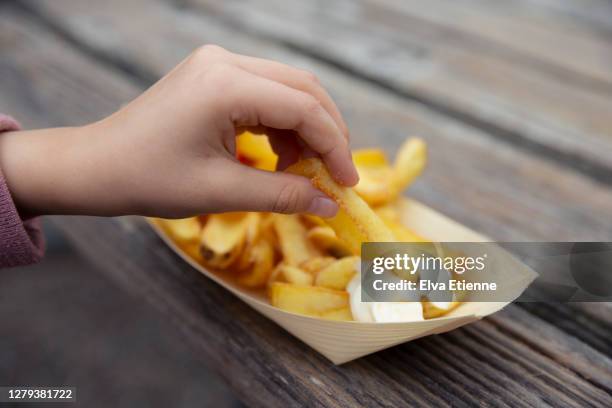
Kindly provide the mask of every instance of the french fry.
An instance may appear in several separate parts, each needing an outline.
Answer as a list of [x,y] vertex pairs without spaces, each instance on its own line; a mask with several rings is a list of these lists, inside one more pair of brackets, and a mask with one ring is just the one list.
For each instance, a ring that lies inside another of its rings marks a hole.
[[307,231],[305,226],[302,224],[298,215],[294,215],[274,214],[274,227],[278,236],[280,246],[284,261],[286,263],[293,266],[297,266],[314,256],[319,256],[322,254],[307,240],[306,235]]
[[207,222],[202,230],[200,241],[200,247],[203,261],[206,266],[216,269],[224,269],[230,266],[239,256],[244,246],[248,229],[254,218],[256,218],[255,213],[226,213],[222,214],[214,214],[209,217]]
[[349,307],[349,296],[348,292],[329,289],[320,287],[308,286],[300,286],[279,282],[273,282],[270,287],[270,300],[272,305],[284,310],[291,312],[320,317],[322,315],[343,308]]
[[278,157],[273,151],[266,135],[256,135],[248,131],[239,135],[236,139],[236,154],[238,159],[242,162],[253,167],[269,171],[274,171],[277,163]]
[[176,243],[181,244],[197,243],[200,238],[200,234],[202,227],[198,217],[189,217],[191,218],[177,219],[161,219],[157,220],[158,224],[162,225],[162,226]]
[[395,200],[399,194],[399,192],[394,183],[394,171],[389,165],[381,166],[362,166],[356,165],[360,179],[358,183],[354,188],[357,193],[371,206],[379,206]]
[[327,224],[335,231],[338,238],[347,244],[352,254],[360,254],[361,250],[361,242],[367,242],[368,240],[364,232],[346,212],[340,209],[334,218],[326,219]]
[[309,273],[298,267],[286,264],[281,262],[277,266],[274,270],[271,276],[271,281],[276,282],[284,282],[300,286],[309,286],[313,284],[314,279],[313,275]]
[[345,307],[336,309],[321,313],[319,316],[325,319],[341,321],[350,321],[354,320],[352,314],[350,307]]
[[241,253],[236,262],[236,269],[240,270],[244,270],[251,267],[253,260],[251,255],[253,247],[257,244],[262,233],[262,214],[253,212],[254,213],[249,213],[247,221],[245,219],[246,225],[244,248]]
[[352,152],[353,163],[357,166],[383,166],[389,164],[385,153],[382,149],[374,148],[368,148],[364,149],[358,149]]
[[310,214],[305,213],[300,215],[302,219],[306,225],[306,226],[310,228],[318,226],[328,226],[325,222],[321,217]]
[[179,247],[193,259],[200,263],[203,261],[200,251],[199,240],[202,227],[199,217],[190,217],[192,218],[178,219],[163,219],[151,218],[151,220],[165,231],[175,243]]
[[326,225],[327,226],[318,226],[311,229],[307,232],[307,238],[318,248],[322,251],[328,253],[334,257],[339,258],[353,254],[351,250],[345,242],[338,238],[335,232],[331,227]]
[[369,205],[374,206],[382,205],[391,201],[397,197],[398,193],[393,182],[394,173],[392,168],[387,160],[385,153],[379,149],[363,149],[353,152],[353,160],[361,179],[354,189]]
[[392,242],[396,239],[393,234],[384,223],[373,211],[363,199],[352,189],[338,185],[329,174],[322,161],[316,157],[300,161],[287,169],[289,172],[311,178],[313,185],[323,191],[337,202],[340,208],[336,216],[325,221],[334,229],[340,239],[344,240],[355,254],[359,254],[361,242],[365,241],[376,242]]
[[400,148],[396,156],[393,167],[394,171],[393,182],[397,191],[400,192],[407,188],[422,172],[426,164],[427,158],[427,147],[424,141],[418,138],[411,138],[405,142]]
[[332,289],[345,290],[348,283],[356,273],[356,267],[360,258],[356,256],[350,256],[352,257],[347,257],[337,260],[319,271],[316,276],[315,283],[316,286],[326,287]]
[[300,264],[300,268],[314,276],[323,268],[334,262],[336,260],[334,257],[324,256],[322,257],[317,257],[311,258],[305,261]]
[[249,268],[238,277],[238,282],[243,285],[250,287],[264,287],[274,267],[274,249],[272,244],[267,238],[259,238],[248,252],[249,262]]

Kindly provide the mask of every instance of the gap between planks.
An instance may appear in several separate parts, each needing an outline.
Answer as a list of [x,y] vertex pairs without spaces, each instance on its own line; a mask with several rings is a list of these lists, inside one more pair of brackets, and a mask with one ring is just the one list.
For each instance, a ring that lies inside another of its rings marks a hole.
[[[479,115],[467,109],[463,109],[461,104],[454,104],[414,87],[398,86],[388,79],[367,71],[352,63],[333,56],[327,52],[305,44],[288,36],[273,34],[259,28],[256,23],[248,25],[242,20],[243,16],[238,16],[220,11],[208,1],[189,1],[165,0],[181,10],[187,10],[192,13],[208,14],[213,15],[230,29],[257,36],[277,45],[315,60],[320,63],[341,71],[347,75],[385,90],[405,99],[419,103],[437,112],[484,131],[489,136],[544,158],[558,163],[586,175],[599,182],[608,186],[612,185],[612,163],[605,158],[592,156],[598,149],[584,150],[584,145],[574,145],[574,149],[561,148],[547,140],[541,140],[513,127],[498,123],[483,115]],[[530,65],[541,66],[541,63],[534,62],[533,57],[521,56],[530,61]],[[562,67],[557,67],[555,72],[560,70],[569,75]],[[479,40],[491,48],[491,44],[487,43],[483,38]],[[607,82],[600,90],[611,86]],[[477,38],[474,34],[469,34],[470,38]]]
[[[592,159],[580,152],[555,148],[555,146],[528,136],[522,132],[499,124],[447,103],[442,99],[414,89],[399,88],[382,78],[364,71],[340,60],[331,57],[310,47],[250,28],[221,14],[215,14],[215,18],[230,29],[253,34],[290,51],[307,57],[321,64],[339,71],[350,77],[370,84],[400,97],[423,105],[436,112],[483,131],[486,135],[514,146],[530,153],[573,169],[607,186],[612,186],[612,164]],[[37,7],[24,0],[19,0],[10,4],[31,16],[34,20],[86,54],[109,65],[125,74],[142,87],[148,87],[160,77],[147,69],[126,59],[95,48],[80,39],[54,19],[47,16]],[[197,7],[189,7],[191,13],[201,13],[209,7],[203,3],[198,3]],[[190,2],[185,3],[174,0],[168,0],[170,4],[187,8]]]

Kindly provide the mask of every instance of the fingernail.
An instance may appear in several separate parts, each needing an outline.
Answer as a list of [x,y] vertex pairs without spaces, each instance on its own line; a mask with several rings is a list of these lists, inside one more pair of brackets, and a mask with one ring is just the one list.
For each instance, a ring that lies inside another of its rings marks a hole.
[[312,214],[317,215],[324,218],[328,218],[332,217],[336,214],[338,210],[338,206],[336,202],[331,199],[327,197],[315,197],[312,201],[307,211]]

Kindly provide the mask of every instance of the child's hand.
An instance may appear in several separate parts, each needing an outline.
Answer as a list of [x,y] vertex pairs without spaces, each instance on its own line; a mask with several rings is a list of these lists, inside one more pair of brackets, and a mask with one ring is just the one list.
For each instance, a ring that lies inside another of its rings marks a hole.
[[138,214],[168,217],[183,217],[200,213],[246,210],[284,212],[309,212],[325,216],[334,215],[337,205],[304,178],[279,172],[263,172],[240,164],[235,158],[235,136],[243,129],[265,132],[279,156],[279,168],[283,169],[301,156],[320,154],[336,180],[346,185],[354,185],[358,179],[348,147],[348,131],[334,102],[310,73],[275,62],[233,54],[218,47],[206,46],[196,51],[151,88],[124,108],[104,120],[84,127],[8,133],[0,137],[0,164],[18,207],[26,214],[56,213],[105,215]]

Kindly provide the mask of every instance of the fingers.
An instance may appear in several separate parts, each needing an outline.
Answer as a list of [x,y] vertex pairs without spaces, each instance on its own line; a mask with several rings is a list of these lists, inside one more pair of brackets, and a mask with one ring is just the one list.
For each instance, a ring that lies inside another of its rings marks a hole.
[[290,87],[310,94],[316,98],[330,115],[346,139],[349,140],[349,133],[348,128],[337,106],[329,94],[321,85],[317,77],[313,74],[307,71],[293,67],[274,61],[229,53],[236,62],[239,67],[253,74],[272,80],[280,82]]
[[306,212],[328,218],[336,214],[338,207],[334,201],[312,185],[309,179],[295,175],[279,172],[267,172],[230,162],[225,172],[223,180],[223,201],[221,205],[225,211],[261,211],[281,213],[297,213]]
[[262,125],[272,128],[287,130],[295,130],[306,145],[321,156],[336,181],[346,185],[355,185],[358,180],[357,172],[353,164],[347,141],[333,119],[316,98],[306,92],[300,91],[280,83],[255,75],[243,70],[226,66],[222,74],[227,76],[230,69],[232,82],[225,81],[223,91],[229,102],[226,106],[228,119],[237,127]]
[[331,97],[328,93],[321,85],[317,77],[313,74],[307,71],[274,61],[265,59],[236,54],[217,46],[210,45],[204,47],[209,54],[215,55],[217,59],[234,65],[241,68],[246,71],[258,76],[282,83],[293,88],[310,94],[316,98],[327,111],[334,120],[336,124],[347,140],[349,140],[349,135],[348,128],[339,110]]

